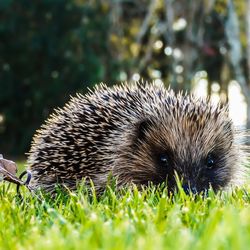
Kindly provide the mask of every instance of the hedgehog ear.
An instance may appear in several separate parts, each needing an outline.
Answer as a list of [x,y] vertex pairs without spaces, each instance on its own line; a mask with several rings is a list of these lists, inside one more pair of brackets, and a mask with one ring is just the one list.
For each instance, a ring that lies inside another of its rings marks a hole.
[[145,138],[146,133],[149,129],[150,125],[151,127],[151,121],[149,119],[145,119],[137,123],[137,135],[136,140],[143,141]]

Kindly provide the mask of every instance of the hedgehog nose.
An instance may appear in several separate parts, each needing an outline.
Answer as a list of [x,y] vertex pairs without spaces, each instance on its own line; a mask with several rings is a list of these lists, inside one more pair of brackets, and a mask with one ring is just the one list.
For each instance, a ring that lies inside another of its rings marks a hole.
[[182,187],[185,193],[187,194],[194,193],[192,194],[197,194],[198,192],[196,187],[191,186],[187,184],[184,184]]

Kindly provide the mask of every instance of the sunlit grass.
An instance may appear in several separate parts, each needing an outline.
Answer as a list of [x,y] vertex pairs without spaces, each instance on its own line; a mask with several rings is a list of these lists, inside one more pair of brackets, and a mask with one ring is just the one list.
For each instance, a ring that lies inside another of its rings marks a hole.
[[181,191],[173,196],[169,197],[165,189],[152,187],[140,192],[136,188],[124,190],[118,193],[110,188],[100,197],[96,197],[93,193],[89,195],[85,188],[78,192],[67,195],[62,193],[57,198],[43,197],[41,202],[22,187],[23,202],[16,197],[14,185],[6,192],[6,185],[0,184],[0,233],[0,249],[136,249],[240,249],[248,249],[250,245],[250,197],[248,196],[249,188],[236,190],[232,192],[215,194],[211,191],[207,197],[197,196],[189,196]]

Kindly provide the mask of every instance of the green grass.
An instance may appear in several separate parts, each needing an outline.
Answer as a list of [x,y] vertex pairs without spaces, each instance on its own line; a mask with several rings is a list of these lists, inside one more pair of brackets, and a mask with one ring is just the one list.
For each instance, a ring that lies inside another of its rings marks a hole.
[[108,188],[104,195],[98,198],[94,194],[88,195],[85,188],[77,194],[73,193],[68,196],[62,193],[55,199],[44,197],[44,201],[40,201],[23,188],[22,192],[23,196],[23,203],[15,196],[15,187],[11,186],[8,191],[6,184],[0,184],[0,249],[84,249],[88,250],[95,249],[183,249],[210,249],[250,249],[250,198],[248,194],[250,188],[236,190],[230,193],[225,192],[217,194],[210,192],[207,198],[188,196],[181,191],[172,197],[168,197],[165,190],[153,188],[140,192],[135,188],[118,193]]

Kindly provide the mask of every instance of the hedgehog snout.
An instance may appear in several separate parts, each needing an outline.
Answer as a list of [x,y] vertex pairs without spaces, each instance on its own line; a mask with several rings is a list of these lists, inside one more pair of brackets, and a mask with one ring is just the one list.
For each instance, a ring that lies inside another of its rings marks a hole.
[[183,184],[182,187],[185,193],[187,194],[194,193],[192,194],[197,194],[198,192],[198,191],[195,185],[191,184],[193,185],[187,184]]

